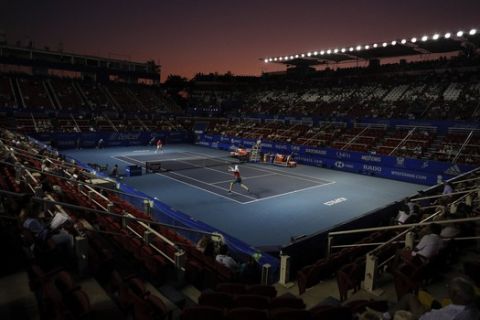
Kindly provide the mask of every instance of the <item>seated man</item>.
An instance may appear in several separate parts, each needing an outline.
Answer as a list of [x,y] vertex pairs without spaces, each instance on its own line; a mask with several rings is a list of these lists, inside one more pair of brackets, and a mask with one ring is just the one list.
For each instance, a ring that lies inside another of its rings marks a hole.
[[220,247],[219,252],[216,256],[216,261],[222,264],[228,268],[234,271],[239,271],[240,266],[233,258],[228,255],[228,247],[225,243]]
[[412,252],[412,256],[418,255],[423,258],[430,259],[437,255],[443,246],[443,240],[440,236],[441,230],[441,226],[437,224],[433,223],[429,225],[429,233],[423,236],[420,241]]
[[456,277],[448,282],[448,295],[451,301],[451,303],[439,309],[434,309],[430,310],[430,306],[423,306],[417,296],[411,294],[407,294],[400,299],[397,305],[382,315],[382,319],[390,319],[400,310],[405,310],[412,314],[414,319],[425,320],[462,320],[479,319],[480,314],[478,309],[475,305],[475,289],[473,284],[464,277]]

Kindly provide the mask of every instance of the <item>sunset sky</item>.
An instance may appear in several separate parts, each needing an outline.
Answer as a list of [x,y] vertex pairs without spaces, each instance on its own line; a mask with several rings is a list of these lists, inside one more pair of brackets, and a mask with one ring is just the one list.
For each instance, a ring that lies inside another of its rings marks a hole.
[[385,41],[412,36],[480,27],[480,0],[402,0],[394,1],[384,0],[328,1],[316,0],[278,1],[264,0],[102,0],[67,1],[53,0],[0,0],[0,31],[6,32],[8,43],[13,44],[18,40],[25,42],[30,38],[36,47],[49,46],[53,51],[63,41],[64,51],[139,61],[153,60],[162,65],[162,77],[164,81],[169,74],[178,74],[189,78],[199,72],[207,73],[214,72],[224,73],[230,71],[239,75],[258,75],[265,71],[275,71],[279,66],[265,63],[258,58],[315,50]]

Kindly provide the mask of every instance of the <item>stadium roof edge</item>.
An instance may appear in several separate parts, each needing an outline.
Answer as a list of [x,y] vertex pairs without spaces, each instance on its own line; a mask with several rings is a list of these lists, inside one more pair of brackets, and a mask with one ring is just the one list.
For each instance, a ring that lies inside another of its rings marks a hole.
[[322,49],[279,56],[273,56],[261,58],[259,59],[266,63],[278,63],[286,65],[306,65],[311,66],[329,63],[334,63],[363,60],[379,59],[426,54],[445,53],[453,52],[461,50],[470,44],[477,48],[480,46],[480,33],[475,28],[453,31],[451,32],[437,33],[429,34],[425,33],[418,36],[414,36],[407,38],[401,38],[388,41],[381,41],[374,43],[353,45],[334,48]]

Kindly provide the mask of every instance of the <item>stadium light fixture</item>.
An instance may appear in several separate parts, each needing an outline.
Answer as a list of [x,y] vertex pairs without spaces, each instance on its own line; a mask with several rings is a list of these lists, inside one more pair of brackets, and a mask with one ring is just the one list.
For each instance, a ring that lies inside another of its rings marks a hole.
[[323,49],[321,52],[320,50],[320,55],[324,55],[325,53],[325,51]]
[[451,33],[447,32],[447,33],[443,36],[447,39],[451,37]]
[[299,58],[299,57],[298,53],[296,56],[295,54],[295,58]]
[[303,59],[305,56],[305,54],[302,53],[301,56]]
[[418,40],[416,39],[418,38],[414,37],[412,39],[411,37],[411,42],[414,43]]
[[434,34],[432,37],[433,40],[435,40],[439,39],[440,35],[439,37],[439,34]]
[[424,42],[428,40],[428,36],[427,35],[423,35],[425,36],[422,36],[421,40]]
[[394,41],[391,42],[391,45],[394,46],[398,43],[394,40]]
[[318,55],[318,51],[314,51],[314,53],[313,53],[315,56]]
[[477,31],[476,29],[472,29],[469,31],[469,35],[475,35]]
[[277,61],[277,57],[276,57],[272,60]]
[[332,50],[330,49],[328,49],[326,53],[329,54],[331,54]]
[[364,48],[366,50],[367,50],[371,47],[369,45],[365,45]]
[[279,61],[282,61],[283,59],[283,57],[279,57]]
[[264,59],[264,62],[267,63],[269,62],[268,59]]
[[404,44],[408,41],[406,39],[402,39],[401,42],[401,44]]
[[309,57],[313,54],[310,52],[308,52],[307,55]]
[[464,33],[463,31],[458,31],[456,34],[457,37],[462,37]]
[[363,48],[359,45],[357,45],[356,50],[359,51]]
[[351,47],[349,49],[350,52],[354,51],[354,49],[355,48]]
[[385,42],[381,45],[384,47],[387,47],[388,43],[387,45],[387,42]]
[[288,60],[288,56],[286,56],[285,55],[284,60]]
[[377,48],[378,46],[378,44],[376,43],[372,45],[374,46],[372,47]]
[[290,56],[290,58],[288,59],[293,60],[294,58],[294,56]]
[[333,52],[336,53],[338,53],[339,49],[337,48],[335,48]]
[[347,52],[346,51],[346,48],[342,48],[341,51],[343,53]]

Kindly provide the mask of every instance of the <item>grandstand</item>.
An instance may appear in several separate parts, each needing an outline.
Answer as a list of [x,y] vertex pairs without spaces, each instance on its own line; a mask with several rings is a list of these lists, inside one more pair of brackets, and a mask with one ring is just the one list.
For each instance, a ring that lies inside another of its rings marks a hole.
[[[1,268],[0,286],[15,281],[29,285],[35,305],[23,311],[25,318],[66,319],[94,318],[159,319],[351,319],[367,307],[387,311],[389,294],[398,299],[427,285],[443,283],[437,278],[461,264],[478,287],[478,250],[480,135],[480,81],[479,36],[474,28],[468,32],[396,40],[389,42],[264,58],[265,63],[282,63],[290,69],[284,76],[241,77],[199,75],[186,86],[187,99],[160,82],[160,67],[151,62],[143,63],[67,53],[0,45],[0,172],[2,251],[13,258]],[[252,191],[225,192],[231,179],[225,157],[234,146],[258,151],[257,163],[241,164],[242,176]],[[446,246],[427,259],[404,259],[405,248],[413,248],[423,235],[420,226],[440,225]],[[382,59],[444,53],[449,58],[382,64]],[[312,65],[367,60],[365,67],[312,70]],[[68,222],[44,235],[31,226],[37,219],[55,224],[61,218]],[[297,168],[274,167],[274,155],[287,155],[302,165]],[[238,270],[222,262],[228,255],[238,262]],[[338,299],[336,306],[318,304],[327,297]],[[153,150],[158,138],[165,142],[165,151]],[[399,210],[409,217],[399,222]],[[474,54],[465,54],[472,45]]]

